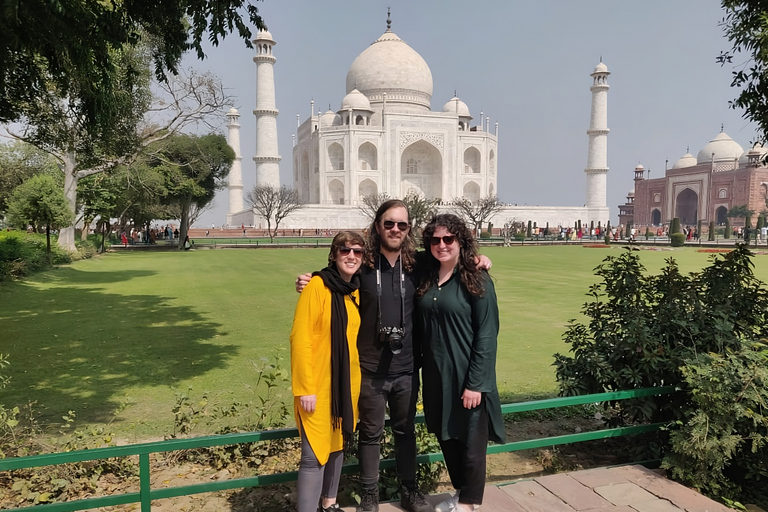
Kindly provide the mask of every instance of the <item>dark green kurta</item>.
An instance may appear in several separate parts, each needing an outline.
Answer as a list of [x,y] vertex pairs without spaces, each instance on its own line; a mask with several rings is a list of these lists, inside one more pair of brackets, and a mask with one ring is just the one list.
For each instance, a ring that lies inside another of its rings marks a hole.
[[[453,276],[441,286],[434,285],[417,301],[413,327],[423,349],[423,364],[422,371],[424,412],[428,430],[442,440],[456,439],[466,443],[473,434],[480,416],[484,410],[488,417],[489,439],[497,443],[504,443],[505,437],[495,370],[499,321],[497,300],[493,283],[485,272],[485,292],[480,298],[468,294],[455,270]],[[483,404],[473,409],[465,409],[460,398],[464,388],[483,393]]]

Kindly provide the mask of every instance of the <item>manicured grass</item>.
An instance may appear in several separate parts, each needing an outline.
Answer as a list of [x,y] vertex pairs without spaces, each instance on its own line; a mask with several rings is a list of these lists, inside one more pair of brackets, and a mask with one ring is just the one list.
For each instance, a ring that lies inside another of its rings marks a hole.
[[[0,403],[9,406],[34,402],[43,419],[56,422],[71,409],[81,424],[113,423],[112,430],[130,441],[171,432],[175,393],[188,393],[197,398],[207,391],[212,400],[224,404],[255,399],[255,365],[282,356],[281,367],[289,371],[288,339],[296,298],[292,282],[296,274],[325,266],[327,248],[118,253],[58,268],[19,283],[4,284],[0,290],[0,353],[9,353],[11,385],[0,394]],[[509,401],[556,393],[551,354],[569,350],[561,338],[569,319],[578,318],[590,284],[597,282],[592,270],[607,254],[619,254],[620,248],[539,247],[483,248],[492,261],[501,314],[498,363],[499,388]],[[689,248],[672,251],[641,251],[642,260],[650,272],[658,272],[667,257],[674,257],[685,272],[701,269],[711,256]],[[768,256],[754,256],[757,277],[768,281]]]

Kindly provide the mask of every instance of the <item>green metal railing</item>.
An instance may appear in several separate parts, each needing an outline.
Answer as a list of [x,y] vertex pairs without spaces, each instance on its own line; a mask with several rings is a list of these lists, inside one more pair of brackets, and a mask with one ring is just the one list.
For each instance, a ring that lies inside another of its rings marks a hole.
[[[151,512],[151,501],[201,493],[260,486],[297,480],[297,472],[290,472],[159,489],[152,489],[150,483],[150,454],[216,446],[222,446],[299,437],[297,428],[275,430],[210,436],[185,439],[177,439],[155,442],[4,459],[0,459],[0,471],[5,471],[130,456],[139,456],[139,491],[130,493],[10,509],[14,511],[34,510],[44,512],[71,512],[101,507],[140,503],[142,512]],[[502,413],[507,414],[626,399],[670,394],[675,392],[675,387],[669,386],[556,398],[502,405]],[[490,445],[486,452],[490,454],[508,452],[636,434],[658,430],[664,423],[649,424],[615,428],[537,439],[512,442],[498,445]],[[430,463],[444,460],[441,453],[417,455],[417,463]],[[381,460],[381,468],[395,467],[395,459]],[[344,465],[343,472],[349,473],[357,470],[357,464]],[[415,422],[424,423],[423,415],[418,415]]]

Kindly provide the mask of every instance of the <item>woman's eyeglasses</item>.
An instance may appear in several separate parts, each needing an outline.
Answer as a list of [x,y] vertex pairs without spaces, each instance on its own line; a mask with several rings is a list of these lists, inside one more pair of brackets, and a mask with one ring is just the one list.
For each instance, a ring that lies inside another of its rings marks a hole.
[[456,239],[456,235],[445,235],[447,236],[437,237],[434,236],[430,238],[430,243],[433,247],[439,245],[441,241],[447,246],[453,244]]
[[396,224],[398,228],[398,230],[402,231],[406,231],[409,227],[409,224],[406,222],[400,221],[402,222],[397,222],[386,220],[388,221],[383,221],[382,225],[386,230],[390,230],[394,228]]
[[354,253],[355,257],[362,258],[362,257],[364,253],[364,249],[358,248],[342,247],[338,249],[339,254],[343,256],[347,256],[352,252]]

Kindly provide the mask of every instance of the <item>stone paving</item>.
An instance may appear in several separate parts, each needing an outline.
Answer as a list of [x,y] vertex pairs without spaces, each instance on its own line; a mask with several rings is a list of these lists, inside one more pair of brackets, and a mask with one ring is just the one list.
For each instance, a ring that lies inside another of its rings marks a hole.
[[[674,512],[727,512],[733,510],[667,478],[657,472],[638,465],[611,468],[599,468],[544,476],[503,485],[487,487],[481,512]],[[380,512],[393,512],[402,510],[397,503],[381,504]],[[431,503],[436,504],[448,497],[447,493],[428,497]],[[343,509],[352,512],[354,508]]]

